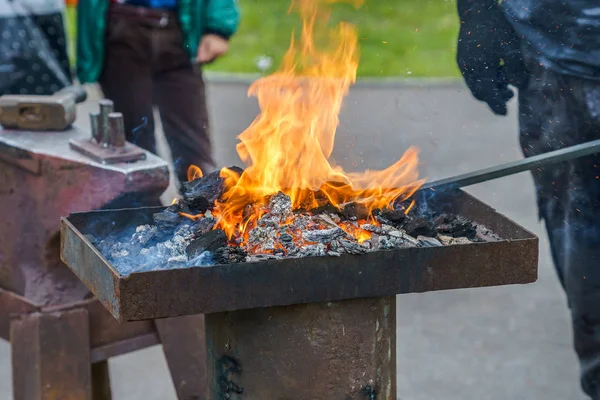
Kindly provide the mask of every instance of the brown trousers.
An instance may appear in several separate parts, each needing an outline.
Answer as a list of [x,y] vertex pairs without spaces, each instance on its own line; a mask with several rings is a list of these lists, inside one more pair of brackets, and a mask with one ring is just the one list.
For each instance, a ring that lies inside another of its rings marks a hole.
[[205,172],[215,167],[211,152],[205,89],[200,67],[193,64],[183,46],[182,33],[175,13],[118,5],[111,5],[105,41],[105,57],[103,70],[99,82],[105,96],[114,101],[116,112],[123,112],[128,141],[156,154],[156,145],[153,114],[153,105],[157,106],[167,141],[171,150],[176,175],[180,181],[185,181],[187,169],[190,164],[199,165]]

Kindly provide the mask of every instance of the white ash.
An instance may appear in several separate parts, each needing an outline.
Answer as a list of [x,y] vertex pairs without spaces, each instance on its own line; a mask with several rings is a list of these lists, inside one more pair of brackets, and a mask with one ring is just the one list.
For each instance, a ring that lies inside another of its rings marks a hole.
[[139,242],[143,247],[156,235],[157,231],[157,227],[149,225],[141,225],[136,228],[136,233],[132,237],[131,242]]
[[[163,269],[180,268],[195,266],[205,266],[212,265],[212,258],[207,256],[189,259],[186,253],[186,248],[194,238],[194,231],[198,224],[194,224],[190,220],[175,227],[170,237],[165,237],[165,232],[161,231],[154,225],[141,225],[128,233],[115,234],[103,240],[92,237],[88,238],[94,240],[96,246],[118,270],[121,275],[127,275],[131,273]],[[202,223],[203,226],[210,225],[210,223]],[[214,225],[214,220],[210,228]]]
[[394,237],[388,236],[379,236],[378,245],[380,249],[390,249],[406,247],[415,247],[417,246],[410,241],[407,241],[401,238]]
[[438,238],[443,245],[452,245],[465,244],[469,244],[473,242],[469,239],[465,237],[454,238],[454,237],[442,235],[438,235]]
[[321,243],[317,243],[317,244],[308,245],[301,248],[298,254],[299,257],[322,256],[325,256],[327,253],[327,247],[325,244]]
[[344,253],[349,254],[364,254],[369,252],[370,248],[366,243],[360,243],[356,242],[345,239],[338,239],[331,242],[331,249],[335,252],[342,254]]
[[[337,228],[339,227],[335,221],[333,216],[329,214],[317,214],[310,219],[314,222],[319,223],[320,223],[331,228]],[[340,218],[338,216],[337,218],[337,222],[340,222]]]
[[441,241],[435,238],[422,236],[418,236],[417,238],[418,244],[419,242],[420,247],[436,247],[443,246],[443,245]]
[[[222,247],[213,253],[206,251],[191,259],[186,250],[192,241],[214,229],[216,220],[210,211],[196,221],[186,220],[167,230],[154,225],[140,225],[126,235],[116,235],[100,241],[89,235],[88,239],[125,275],[129,273],[162,269],[196,266],[211,266],[217,263],[247,262],[316,256],[338,257],[345,254],[358,255],[382,250],[417,247],[434,247],[483,241],[502,240],[485,227],[477,226],[477,237],[473,238],[446,236],[434,231],[431,236],[414,237],[408,234],[401,224],[376,215],[366,223],[361,223],[355,218],[351,219],[326,211],[313,215],[308,212],[293,212],[290,198],[280,192],[270,198],[262,210],[264,214],[249,231],[246,239],[241,235],[230,240],[229,247]],[[368,232],[371,236],[361,241],[350,232]],[[257,210],[258,206],[250,205],[248,210]],[[227,248],[240,250],[227,252]],[[234,259],[226,254],[235,255]]]
[[402,239],[408,236],[405,232],[399,229],[393,227],[389,225],[383,224],[381,226],[377,226],[372,224],[364,224],[359,226],[360,228],[367,231],[381,235],[386,235]]
[[275,245],[277,238],[277,232],[278,224],[276,227],[272,226],[263,226],[259,225],[254,228],[250,230],[249,235],[247,246],[255,253],[269,253],[275,250]]
[[168,258],[167,262],[170,263],[185,263],[188,261],[188,257],[185,255],[178,255]]
[[318,230],[306,231],[301,234],[306,241],[310,242],[329,243],[336,239],[349,236],[344,230],[337,226],[334,228]]
[[268,205],[269,214],[280,222],[286,221],[292,214],[292,203],[290,197],[280,192],[270,198]]

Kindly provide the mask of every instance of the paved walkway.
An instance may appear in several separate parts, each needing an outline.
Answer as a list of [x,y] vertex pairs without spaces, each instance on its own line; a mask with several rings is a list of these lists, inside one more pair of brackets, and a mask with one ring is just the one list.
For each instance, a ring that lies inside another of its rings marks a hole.
[[[518,222],[541,236],[540,281],[531,285],[408,295],[398,297],[398,399],[405,400],[507,400],[580,400],[585,398],[579,391],[577,362],[571,347],[571,336],[565,299],[552,270],[547,241],[536,218],[532,181],[527,173],[472,187],[469,191]],[[354,87],[343,109],[334,155],[335,160],[347,169],[382,168],[396,161],[408,146],[415,145],[421,149],[422,174],[432,180],[519,158],[514,107],[506,118],[492,116],[486,106],[475,101],[459,84],[444,84],[432,86],[365,84]],[[246,96],[247,84],[243,82],[215,82],[208,84],[216,156],[221,165],[239,164],[235,150],[236,137],[257,115],[257,103]],[[111,360],[111,369],[115,399],[175,399],[160,348],[156,347]],[[9,347],[0,342],[0,400],[10,399]],[[90,109],[91,101],[83,107]],[[172,191],[164,197],[172,198]]]

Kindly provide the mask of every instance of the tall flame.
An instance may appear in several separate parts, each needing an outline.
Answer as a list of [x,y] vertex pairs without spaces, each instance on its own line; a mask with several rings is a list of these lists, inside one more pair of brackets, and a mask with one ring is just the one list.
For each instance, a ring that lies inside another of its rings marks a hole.
[[[244,210],[248,204],[264,204],[266,197],[280,191],[290,196],[294,208],[310,209],[320,205],[325,200],[338,207],[350,201],[364,204],[370,212],[374,208],[388,206],[394,199],[410,197],[424,181],[419,180],[417,171],[418,157],[416,149],[411,148],[394,164],[385,170],[360,173],[345,173],[341,167],[333,165],[328,160],[332,152],[343,98],[355,81],[359,57],[355,26],[343,22],[335,29],[329,31],[329,44],[319,49],[313,38],[315,32],[322,33],[326,30],[329,17],[328,5],[341,0],[293,0],[289,11],[298,10],[302,23],[299,41],[295,40],[293,32],[290,46],[278,71],[256,81],[250,86],[248,95],[257,97],[261,113],[239,137],[237,152],[248,168],[240,176],[234,171],[223,169],[220,174],[225,180],[225,191],[216,208],[219,219],[217,226],[226,231],[230,237],[245,232],[260,216],[260,206],[252,211]],[[363,0],[347,0],[359,8]]]

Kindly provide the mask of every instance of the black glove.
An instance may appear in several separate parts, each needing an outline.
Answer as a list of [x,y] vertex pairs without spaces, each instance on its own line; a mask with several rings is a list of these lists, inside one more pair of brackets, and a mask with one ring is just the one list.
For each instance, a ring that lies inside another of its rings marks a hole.
[[498,115],[507,115],[506,103],[515,95],[508,86],[509,84],[519,88],[527,83],[527,73],[522,57],[519,37],[510,23],[506,18],[502,9],[497,0],[458,0],[458,10],[461,23],[457,48],[457,63],[465,81],[475,98],[488,104],[494,113]]

